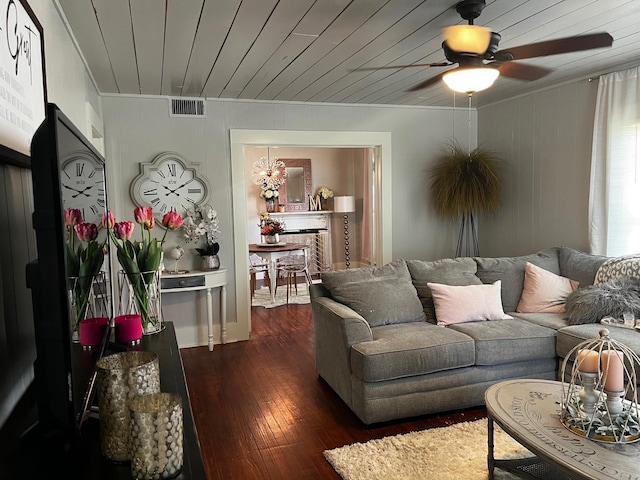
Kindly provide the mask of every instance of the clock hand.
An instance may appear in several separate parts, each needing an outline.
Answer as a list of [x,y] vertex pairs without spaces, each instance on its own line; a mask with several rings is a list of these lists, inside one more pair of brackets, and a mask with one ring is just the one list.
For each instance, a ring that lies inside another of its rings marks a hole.
[[193,182],[194,179],[192,178],[177,188],[175,189],[178,190],[184,187],[190,183]]
[[[63,184],[63,188],[64,187],[68,189],[72,190],[76,192],[81,193],[81,191],[69,186],[65,184]],[[74,196],[73,198],[75,198]]]
[[181,187],[175,188],[177,189],[172,189],[164,185],[162,185],[165,189],[179,197],[181,195],[175,191],[177,190],[183,187]]
[[78,194],[72,196],[72,198],[76,198],[77,197],[81,194],[85,195],[86,197],[90,197],[89,196],[86,192],[91,189],[96,185],[94,184],[85,188],[81,191],[79,190],[74,190],[79,193],[76,193]]

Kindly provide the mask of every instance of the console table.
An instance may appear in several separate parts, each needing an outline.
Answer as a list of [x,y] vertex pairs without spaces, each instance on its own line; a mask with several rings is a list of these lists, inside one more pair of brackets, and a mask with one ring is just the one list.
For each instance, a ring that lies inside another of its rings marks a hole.
[[[120,463],[110,462],[104,459],[101,452],[99,419],[94,412],[85,421],[80,431],[77,448],[72,451],[63,451],[60,442],[39,433],[37,426],[28,431],[21,439],[17,453],[13,455],[11,465],[0,467],[0,478],[5,479],[19,478],[24,479],[48,478],[54,476],[65,478],[80,478],[84,480],[132,480],[130,463]],[[104,355],[116,353],[125,350],[139,350],[155,352],[158,356],[161,392],[178,394],[182,398],[183,421],[183,467],[176,480],[201,480],[207,478],[191,407],[173,322],[166,320],[164,330],[156,334],[143,336],[141,343],[135,346],[124,346],[109,342]],[[79,344],[74,344],[72,355],[80,363],[85,353]]]
[[[577,480],[604,479],[628,480],[640,478],[640,443],[609,443],[594,441],[571,432],[560,421],[561,383],[557,381],[516,379],[504,381],[493,385],[484,393],[488,417],[488,458],[489,478],[493,479],[494,466],[526,478],[553,479],[564,478]],[[493,455],[493,422],[497,423],[505,432],[538,457],[518,460],[496,460]]]
[[206,290],[207,305],[208,345],[209,351],[213,351],[214,347],[213,330],[212,288],[220,288],[220,307],[221,331],[221,343],[226,343],[227,334],[226,329],[226,297],[227,269],[221,267],[220,269],[208,271],[195,271],[175,274],[166,272],[163,273],[161,279],[161,295],[194,291]]

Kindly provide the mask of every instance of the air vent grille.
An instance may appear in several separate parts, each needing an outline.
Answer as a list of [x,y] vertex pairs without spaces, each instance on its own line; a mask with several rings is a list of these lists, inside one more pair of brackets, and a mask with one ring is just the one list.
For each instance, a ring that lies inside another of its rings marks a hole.
[[203,99],[175,98],[170,98],[170,117],[184,117],[205,118],[206,114],[205,103]]

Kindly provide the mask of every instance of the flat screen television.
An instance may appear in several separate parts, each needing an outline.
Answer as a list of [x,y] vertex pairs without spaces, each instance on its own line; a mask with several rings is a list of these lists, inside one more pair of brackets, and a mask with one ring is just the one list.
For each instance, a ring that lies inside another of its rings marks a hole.
[[[34,134],[31,146],[31,164],[34,198],[33,226],[36,232],[37,260],[27,266],[27,286],[31,289],[37,357],[34,366],[38,416],[37,433],[60,458],[78,449],[81,438],[83,422],[87,418],[94,392],[95,364],[104,351],[109,334],[108,328],[101,345],[89,352],[73,341],[67,287],[64,207],[81,208],[87,221],[100,217],[101,211],[96,211],[97,206],[106,212],[106,188],[104,174],[104,158],[54,103],[48,103],[46,117]],[[104,290],[110,292],[109,272]],[[81,198],[86,202],[86,208],[78,203]]]

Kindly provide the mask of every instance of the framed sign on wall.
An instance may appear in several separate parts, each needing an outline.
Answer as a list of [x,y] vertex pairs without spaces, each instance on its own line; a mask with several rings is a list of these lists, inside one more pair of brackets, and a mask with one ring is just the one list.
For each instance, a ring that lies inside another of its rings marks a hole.
[[30,148],[33,135],[44,119],[47,100],[45,74],[43,28],[25,0],[0,0],[0,156],[4,157],[5,161],[20,166],[30,166]]

